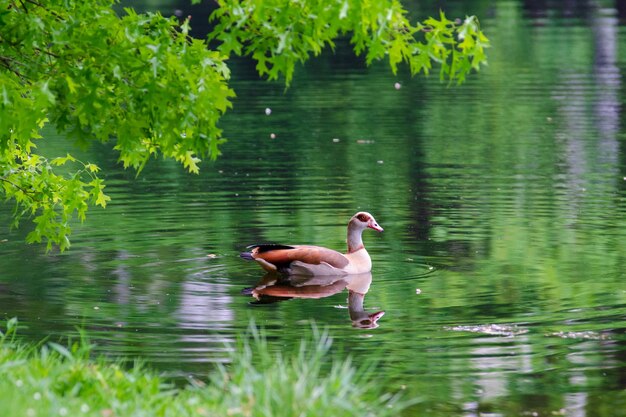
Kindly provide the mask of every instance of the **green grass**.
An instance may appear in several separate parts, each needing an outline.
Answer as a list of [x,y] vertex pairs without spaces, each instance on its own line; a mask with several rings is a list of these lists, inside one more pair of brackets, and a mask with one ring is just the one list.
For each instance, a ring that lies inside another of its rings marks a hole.
[[303,416],[377,416],[398,415],[403,406],[396,396],[381,393],[374,384],[372,374],[365,368],[357,369],[347,360],[327,360],[331,341],[325,333],[317,333],[313,340],[302,342],[298,351],[291,355],[270,353],[265,340],[253,327],[238,343],[232,354],[228,365],[219,365],[206,381],[178,388],[148,369],[136,363],[132,366],[108,362],[100,358],[90,359],[90,345],[84,340],[73,343],[68,347],[51,342],[34,345],[21,343],[16,336],[17,320],[10,319],[5,332],[0,332],[0,386],[2,415],[31,417],[40,416],[156,417],[163,416]]

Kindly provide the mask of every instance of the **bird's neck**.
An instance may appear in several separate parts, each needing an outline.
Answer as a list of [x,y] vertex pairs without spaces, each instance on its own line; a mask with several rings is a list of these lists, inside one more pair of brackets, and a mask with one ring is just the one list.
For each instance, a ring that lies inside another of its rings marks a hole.
[[364,303],[364,294],[356,293],[358,292],[349,291],[348,299],[348,303],[349,313],[351,320],[357,320],[362,318],[368,314],[364,310],[363,301]]
[[348,249],[348,253],[353,253],[359,250],[364,248],[361,235],[362,235],[362,229],[354,226],[353,224],[349,224],[348,228],[347,239]]

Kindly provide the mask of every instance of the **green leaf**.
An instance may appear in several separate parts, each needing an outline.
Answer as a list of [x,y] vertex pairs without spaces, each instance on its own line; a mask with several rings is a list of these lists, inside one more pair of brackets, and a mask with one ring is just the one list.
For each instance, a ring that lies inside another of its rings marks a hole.
[[65,347],[57,343],[53,342],[48,342],[47,345],[62,356],[71,361],[74,361],[74,357],[70,351]]
[[89,163],[85,165],[85,167],[86,169],[93,173],[96,173],[100,171],[100,169],[97,165],[90,163]]
[[96,205],[98,205],[104,208],[106,207],[108,201],[110,201],[110,197],[106,195],[100,190],[98,193],[96,200]]
[[50,161],[51,165],[58,166],[64,165],[68,162],[75,162],[76,160],[72,155],[68,154],[67,153],[65,157],[57,157]]
[[198,174],[199,172],[199,168],[197,164],[201,161],[200,159],[195,157],[192,151],[187,151],[184,155],[182,159],[182,160],[184,167],[188,169],[190,173]]
[[65,79],[67,83],[70,93],[74,93],[78,90],[76,88],[77,86],[69,76],[66,76]]
[[47,80],[41,84],[40,90],[47,99],[48,100],[50,104],[54,104],[56,101],[56,99],[54,95],[50,90],[49,86],[50,80]]
[[2,102],[4,106],[8,106],[11,105],[12,102],[9,97],[8,92],[5,86],[3,84],[2,89]]

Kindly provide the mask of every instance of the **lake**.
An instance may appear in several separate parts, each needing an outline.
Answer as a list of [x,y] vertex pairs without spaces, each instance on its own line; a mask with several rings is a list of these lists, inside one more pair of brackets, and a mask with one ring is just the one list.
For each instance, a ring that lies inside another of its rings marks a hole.
[[[23,242],[29,227],[8,231],[11,206],[0,206],[0,266],[0,318],[19,317],[25,338],[60,340],[84,328],[97,345],[96,351],[112,358],[141,356],[152,367],[176,380],[207,375],[216,362],[225,361],[232,343],[253,322],[264,330],[273,351],[290,350],[316,326],[328,330],[334,341],[332,355],[353,358],[355,363],[375,361],[379,379],[392,391],[421,399],[405,415],[452,416],[626,416],[626,88],[626,9],[618,2],[566,2],[478,1],[444,3],[449,17],[477,14],[493,46],[488,52],[489,65],[458,88],[439,82],[438,75],[410,77],[405,68],[395,77],[383,63],[367,68],[345,43],[298,68],[291,87],[258,80],[251,61],[234,61],[232,85],[238,96],[221,124],[227,141],[217,162],[203,162],[200,175],[190,175],[175,163],[154,159],[138,177],[122,168],[110,146],[99,145],[76,153],[103,168],[111,201],[106,209],[91,209],[84,224],[74,226],[71,249],[63,254]],[[316,244],[344,250],[348,218],[361,209],[373,214],[385,232],[364,231],[364,241],[374,264],[364,299],[349,303],[347,291],[341,285],[321,298],[300,298],[261,305],[241,292],[264,279],[261,267],[238,256],[251,243]],[[65,137],[49,130],[41,151],[50,155],[65,154]],[[355,326],[351,314],[386,312],[370,326]],[[428,2],[410,8],[420,18],[437,12],[439,4]]]

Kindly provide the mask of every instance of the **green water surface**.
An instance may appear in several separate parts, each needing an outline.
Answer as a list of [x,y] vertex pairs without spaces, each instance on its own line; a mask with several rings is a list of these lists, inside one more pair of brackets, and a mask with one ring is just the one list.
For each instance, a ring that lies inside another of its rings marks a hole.
[[[477,13],[492,43],[488,67],[459,87],[439,83],[438,76],[410,78],[404,71],[394,77],[383,63],[366,68],[344,44],[298,69],[292,87],[257,80],[252,62],[234,61],[232,85],[238,96],[221,126],[228,141],[218,162],[203,164],[200,176],[190,175],[175,163],[155,159],[138,178],[122,168],[108,145],[83,150],[80,156],[103,167],[111,202],[105,210],[93,209],[84,225],[75,225],[71,251],[61,254],[23,243],[29,226],[17,231],[0,230],[0,317],[19,317],[24,335],[35,340],[75,335],[77,326],[87,329],[100,353],[113,357],[143,357],[150,366],[176,378],[205,376],[252,320],[264,328],[273,350],[288,350],[311,330],[311,321],[328,330],[335,341],[333,355],[351,355],[356,363],[375,360],[381,383],[422,400],[405,415],[432,416],[626,416],[626,117],[625,113],[626,21],[612,2],[531,6],[521,1],[447,3],[449,14]],[[352,326],[345,290],[324,298],[255,305],[241,291],[264,277],[261,268],[238,257],[248,244],[263,242],[308,243],[344,250],[346,221],[358,210],[370,211],[385,230],[382,234],[366,231],[363,239],[373,261],[372,282],[363,302],[366,312],[385,311],[376,328],[363,329]],[[65,154],[66,138],[50,130],[41,148],[50,155]],[[8,225],[11,206],[0,206],[0,223]]]

